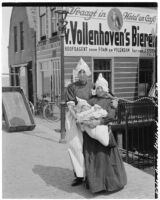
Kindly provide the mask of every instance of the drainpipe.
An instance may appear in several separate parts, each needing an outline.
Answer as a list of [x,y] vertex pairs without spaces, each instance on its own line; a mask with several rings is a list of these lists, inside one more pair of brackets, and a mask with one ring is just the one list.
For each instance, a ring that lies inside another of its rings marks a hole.
[[36,44],[36,31],[34,31],[33,34],[33,43],[34,41],[33,48],[33,63],[32,67],[33,71],[32,70],[33,80],[33,99],[34,107],[36,107],[37,101],[37,59]]

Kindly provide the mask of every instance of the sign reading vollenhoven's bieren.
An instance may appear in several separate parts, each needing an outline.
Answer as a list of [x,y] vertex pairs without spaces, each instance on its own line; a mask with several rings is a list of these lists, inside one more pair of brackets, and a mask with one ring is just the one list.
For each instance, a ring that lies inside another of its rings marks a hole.
[[141,9],[125,7],[121,8],[111,8],[107,7],[102,8],[86,7],[75,7],[70,9],[67,19],[68,21],[65,38],[65,56],[74,55],[78,55],[85,56],[89,55],[96,56],[102,56],[106,55],[106,51],[108,56],[113,56],[116,51],[116,56],[139,56],[140,53],[142,57],[143,56],[154,56],[155,52],[155,41],[157,29],[157,17],[154,10],[149,9]]

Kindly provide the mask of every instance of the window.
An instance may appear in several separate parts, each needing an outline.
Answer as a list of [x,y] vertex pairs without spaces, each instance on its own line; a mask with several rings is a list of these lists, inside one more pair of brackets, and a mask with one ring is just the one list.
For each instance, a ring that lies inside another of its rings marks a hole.
[[53,95],[54,101],[57,96],[60,96],[61,92],[61,80],[60,61],[59,59],[55,59],[54,61],[53,59],[52,66],[52,71],[53,69],[52,73],[53,81],[52,80],[53,84]]
[[24,31],[23,22],[20,22],[20,49],[23,50],[24,50]]
[[14,86],[14,68],[12,67],[10,67],[10,73],[11,77],[10,75],[11,81],[11,86]]
[[17,48],[17,26],[14,26],[14,50],[16,53],[18,49]]
[[45,40],[46,38],[46,15],[44,14],[40,16],[40,36],[41,40]]
[[99,73],[102,73],[103,77],[108,81],[108,86],[111,91],[111,59],[94,59],[94,70],[93,79],[94,83],[95,83],[98,77]]
[[57,22],[58,24],[58,16],[56,12],[55,14],[55,8],[52,8],[51,11],[51,33],[52,37],[56,35],[57,35],[58,27]]
[[151,59],[140,59],[139,64],[139,96],[148,96],[148,93],[153,83],[153,60]]
[[44,71],[40,72],[42,73],[42,95],[45,97],[50,97],[50,93],[51,83],[50,77],[51,79],[50,75],[51,76],[49,71]]
[[40,68],[41,72],[41,74],[42,86],[41,84],[42,88],[42,96],[45,97],[50,97],[51,85],[51,75],[49,67],[49,63],[48,62],[44,62],[42,63],[41,64],[41,70]]
[[19,74],[20,68],[18,67],[11,67],[10,71],[11,70],[10,72],[11,74],[11,86],[20,86]]
[[16,86],[20,86],[20,82],[19,77],[20,68],[19,67],[15,67],[15,76],[16,82]]

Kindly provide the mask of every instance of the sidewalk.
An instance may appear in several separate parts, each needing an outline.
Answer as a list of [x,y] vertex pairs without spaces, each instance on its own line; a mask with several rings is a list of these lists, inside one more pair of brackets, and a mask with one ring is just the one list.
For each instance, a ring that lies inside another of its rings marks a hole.
[[35,198],[39,199],[41,198],[46,199],[50,198],[55,199],[76,199],[87,198],[110,199],[126,199],[145,198],[143,199],[155,198],[155,189],[154,191],[155,182],[154,177],[125,163],[125,166],[127,174],[128,182],[125,188],[117,193],[107,194],[92,195],[89,191],[85,189],[83,185],[76,187],[71,187],[71,183],[74,178],[70,161],[67,151],[67,144],[60,144],[59,142],[60,134],[54,130],[60,128],[59,123],[50,123],[42,119],[36,118],[36,128],[32,131],[9,133],[4,130],[2,132],[2,146],[3,150],[2,173],[3,198]]

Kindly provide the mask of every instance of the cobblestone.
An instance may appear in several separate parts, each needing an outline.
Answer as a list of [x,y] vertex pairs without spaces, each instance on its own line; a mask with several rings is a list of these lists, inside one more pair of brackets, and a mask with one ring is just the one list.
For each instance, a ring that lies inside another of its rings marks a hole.
[[71,187],[71,183],[74,177],[73,175],[72,168],[67,151],[67,144],[59,144],[60,134],[54,130],[59,128],[59,123],[50,123],[42,119],[36,118],[36,128],[32,131],[19,132],[9,133],[4,130],[2,132],[2,146],[3,150],[2,173],[3,198],[35,198],[39,199],[41,198],[46,199],[50,198],[55,199],[79,199],[83,198],[114,199],[143,199],[150,198],[154,199],[155,193],[155,181],[153,176],[148,174],[125,163],[125,167],[127,172],[128,183],[124,189],[115,193],[106,194],[104,193],[100,193],[96,195],[92,195],[83,185],[76,187]]

